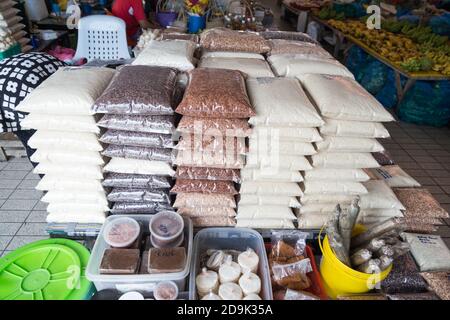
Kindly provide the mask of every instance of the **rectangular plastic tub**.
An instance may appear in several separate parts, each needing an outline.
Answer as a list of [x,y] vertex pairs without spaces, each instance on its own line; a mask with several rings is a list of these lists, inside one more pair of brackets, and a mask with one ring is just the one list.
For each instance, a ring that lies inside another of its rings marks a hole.
[[105,225],[110,221],[125,216],[130,217],[141,223],[144,232],[144,236],[149,235],[149,223],[152,219],[152,215],[114,215],[108,217],[101,229],[92,251],[91,256],[86,271],[86,275],[89,280],[93,282],[98,291],[106,289],[115,289],[121,292],[134,291],[138,291],[144,293],[152,292],[157,283],[161,281],[172,281],[177,284],[180,292],[187,290],[186,282],[188,278],[190,269],[190,263],[192,259],[193,226],[191,220],[184,218],[185,226],[184,230],[185,242],[185,247],[187,248],[186,265],[182,272],[174,273],[150,274],[116,275],[99,274],[99,268],[105,250],[111,247],[104,241],[103,234]]
[[253,249],[258,254],[260,261],[259,260],[258,274],[262,283],[260,296],[264,300],[273,300],[272,290],[270,276],[268,261],[262,236],[257,232],[253,230],[244,228],[207,228],[198,232],[194,240],[193,253],[191,265],[190,284],[189,286],[190,300],[198,300],[195,278],[200,271],[200,255],[208,249],[229,249],[241,251],[245,251],[249,248]]
[[[306,291],[313,294],[317,296],[322,300],[328,300],[328,297],[323,286],[320,273],[316,263],[312,248],[308,245],[306,245],[305,250],[306,256],[310,259],[312,270],[313,271],[307,274],[307,275],[310,280],[312,284],[311,287],[305,290]],[[265,243],[267,254],[270,254],[272,247],[271,243]]]

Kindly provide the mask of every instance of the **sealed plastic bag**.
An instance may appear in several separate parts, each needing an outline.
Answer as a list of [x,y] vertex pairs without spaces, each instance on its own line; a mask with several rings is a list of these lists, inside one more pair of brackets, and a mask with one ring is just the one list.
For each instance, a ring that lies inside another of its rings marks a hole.
[[[371,95],[360,85],[355,80],[345,77],[324,75],[310,74],[303,77],[302,82],[308,92],[314,100],[321,113],[324,117],[341,120],[379,122],[388,122],[394,120],[393,116]],[[326,95],[322,94],[327,91]]]
[[209,194],[209,193],[228,194],[234,195],[238,194],[233,184],[233,182],[229,181],[213,181],[209,180],[189,179],[177,179],[175,185],[170,191],[172,193],[192,193],[190,192]]
[[161,211],[169,210],[173,210],[168,204],[157,202],[115,202],[111,210],[110,209],[111,214],[155,214]]
[[180,121],[177,127],[177,131],[181,132],[185,134],[187,133],[194,134],[194,133],[201,134],[207,136],[218,136],[220,133],[222,136],[245,137],[250,135],[252,131],[246,119],[237,119],[215,118],[201,118],[195,117],[183,116]]
[[135,159],[116,158],[112,158],[108,164],[104,168],[104,172],[111,172],[129,174],[159,175],[168,176],[173,176],[175,173],[171,165],[165,162],[159,161],[154,161]]
[[308,42],[293,41],[280,39],[273,39],[268,41],[271,48],[270,56],[282,54],[294,56],[298,58],[302,58],[314,60],[335,60],[335,58],[322,47],[318,45]]
[[284,231],[273,231],[271,237],[272,251],[271,249],[270,257],[276,262],[292,262],[288,260],[295,257],[305,258],[304,256],[306,245],[306,239],[308,238],[308,234],[300,231]]
[[273,153],[269,154],[259,153],[247,153],[247,159],[246,168],[253,169],[263,169],[272,170],[273,173],[280,169],[284,171],[286,170],[293,171],[302,171],[311,170],[312,168],[311,164],[305,156],[297,155],[290,155]]
[[389,133],[385,127],[381,123],[375,122],[365,122],[353,121],[339,120],[327,118],[324,118],[325,124],[319,128],[321,134],[326,135],[340,137],[370,138],[388,138],[390,137]]
[[231,70],[208,68],[191,70],[189,83],[182,101],[177,107],[176,112],[184,115],[196,117],[221,118],[247,118],[256,114],[249,101],[246,90],[244,78],[240,72],[235,70]]
[[304,176],[305,174],[305,180],[312,181],[328,181],[332,180],[339,181],[345,181],[364,182],[370,180],[370,177],[361,169],[325,169],[315,168],[311,170],[305,171]]
[[360,204],[362,208],[369,209],[393,209],[406,210],[402,203],[397,197],[390,187],[383,181],[375,180],[371,180],[363,183],[368,192],[366,195],[361,196]]
[[168,191],[164,189],[137,189],[117,188],[113,188],[107,197],[109,201],[114,202],[154,202],[165,203],[169,204],[170,200]]
[[292,208],[300,208],[301,206],[300,202],[298,201],[296,197],[284,196],[277,196],[261,195],[241,194],[240,196],[239,205],[242,206],[248,205],[267,206],[265,205],[274,206],[284,206]]
[[102,167],[97,165],[83,164],[51,163],[53,162],[42,161],[34,168],[33,173],[38,174],[58,176],[67,176],[83,178],[87,179],[91,179],[102,180],[103,176]]
[[335,194],[358,195],[367,194],[368,192],[364,185],[358,182],[346,181],[308,181],[303,182],[303,192],[306,194]]
[[[177,71],[171,68],[142,66],[125,66],[121,68],[118,74],[100,98],[99,97],[92,108],[95,113],[131,114],[152,115],[169,115],[173,114],[173,96],[175,88]],[[146,79],[151,79],[151,81],[146,81]]]
[[105,133],[101,136],[100,141],[104,143],[111,144],[119,145],[136,146],[151,147],[162,148],[174,148],[174,143],[172,140],[172,135],[155,133],[145,133],[129,131],[124,131],[108,129]]
[[28,145],[34,149],[46,148],[44,149],[63,148],[67,148],[68,145],[72,150],[89,151],[102,151],[103,149],[102,145],[100,144],[96,135],[92,133],[82,132],[53,131],[48,130],[37,130],[33,135],[28,141]]
[[51,130],[64,131],[85,132],[99,134],[100,130],[97,125],[94,117],[90,116],[82,116],[60,115],[44,115],[37,113],[33,113],[27,115],[20,123],[23,128],[39,130]]
[[433,291],[443,300],[450,300],[450,282],[448,279],[448,274],[445,272],[431,272],[433,273],[423,272],[425,273],[421,273],[421,274],[425,279]]
[[379,152],[384,150],[384,148],[376,139],[368,138],[337,137],[329,136],[323,136],[324,140],[316,143],[317,149],[320,151],[324,151],[341,153],[362,152]]
[[238,213],[237,219],[273,219],[292,220],[296,220],[296,216],[293,214],[292,209],[286,206],[268,205],[261,206],[257,205],[243,205],[239,204],[237,215]]
[[293,220],[273,219],[260,219],[256,220],[250,219],[237,219],[237,221],[236,226],[242,228],[265,229],[295,229],[295,227],[292,221]]
[[198,68],[213,68],[233,70],[239,70],[249,78],[274,77],[274,75],[269,66],[265,60],[244,58],[208,58],[202,57],[199,63]]
[[104,187],[120,188],[135,189],[143,189],[147,188],[154,189],[168,189],[172,186],[169,178],[164,176],[152,175],[133,174],[111,173],[107,173],[103,182],[102,183]]
[[259,33],[263,38],[268,39],[280,39],[296,41],[300,41],[312,43],[316,44],[317,42],[310,37],[307,33],[288,31],[278,31],[266,30],[268,31],[259,32]]
[[245,181],[241,183],[240,194],[262,195],[281,196],[302,196],[303,192],[298,184],[293,182],[269,182],[249,181]]
[[233,217],[221,216],[206,216],[202,217],[194,217],[190,218],[192,222],[194,227],[232,227],[236,226],[236,221]]
[[243,181],[254,181],[267,182],[271,181],[276,182],[300,182],[304,180],[302,175],[300,171],[284,170],[279,169],[277,170],[267,170],[263,168],[262,169],[258,168],[258,169],[243,168],[241,171],[241,177]]
[[124,115],[106,114],[98,121],[97,125],[104,128],[112,129],[116,130],[129,131],[149,133],[154,133],[171,134],[175,131],[174,121],[175,121],[173,116],[154,116],[132,115]]
[[354,169],[371,168],[375,168],[380,166],[370,153],[341,153],[323,152],[319,152],[311,157],[314,168],[342,169]]
[[217,154],[230,154],[231,157],[235,154],[245,154],[247,150],[244,137],[237,137],[216,135],[216,136],[199,135],[191,134],[183,134],[180,138],[178,143],[175,147],[175,149],[180,150],[185,150],[189,152],[196,153],[203,153],[205,152]]
[[270,47],[264,38],[254,32],[238,31],[232,30],[225,28],[214,28],[203,32],[200,36],[200,44],[202,48],[211,51],[223,51],[242,52],[265,53],[270,51]]
[[370,172],[374,178],[385,181],[388,186],[392,188],[397,187],[401,188],[410,187],[420,187],[420,184],[397,165],[391,165],[389,166],[384,166],[380,168],[370,169]]
[[53,148],[40,148],[35,151],[30,158],[31,161],[37,163],[41,162],[58,163],[65,163],[67,164],[72,163],[78,165],[95,165],[100,166],[105,163],[103,159],[99,153],[95,151],[83,151],[79,150],[75,151],[69,147],[64,148],[60,147]]
[[198,167],[178,166],[176,172],[176,178],[183,179],[204,179],[209,180],[232,181],[237,183],[241,182],[240,174],[239,170],[229,169],[208,168]]
[[257,114],[249,119],[249,123],[253,125],[261,125],[286,127],[318,127],[322,125],[323,121],[307,97],[300,84],[296,79],[280,78],[259,78],[257,79],[248,79],[247,84],[249,95]]
[[173,206],[175,208],[179,208],[183,207],[186,208],[209,207],[223,207],[236,208],[236,201],[233,195],[229,194],[216,194],[194,193],[178,193],[175,202]]
[[177,209],[177,213],[183,216],[192,217],[236,217],[236,212],[233,208],[227,207],[194,207],[196,208],[190,207],[182,207]]
[[175,158],[175,155],[172,149],[156,148],[150,147],[150,148],[134,146],[123,145],[119,145],[111,144],[102,152],[102,155],[107,157],[114,158],[125,158],[146,160],[157,161],[161,161],[169,163],[173,162]]
[[281,139],[267,137],[263,137],[253,136],[249,141],[249,153],[256,154],[254,153],[266,154],[270,154],[276,152],[282,155],[312,155],[317,153],[313,143],[291,140],[286,141]]
[[321,136],[316,128],[285,127],[281,126],[268,126],[258,125],[258,127],[254,128],[250,139],[259,139],[266,137],[279,137],[280,140],[285,141],[308,142],[315,142],[323,140]]
[[307,258],[295,262],[286,264],[282,264],[274,261],[272,265],[272,269],[273,279],[277,285],[291,289],[296,290],[305,290],[311,286],[311,281],[307,275],[307,273],[312,272],[311,264],[309,258]]
[[448,212],[444,209],[428,190],[424,188],[394,188],[393,190],[396,195],[406,209],[405,213],[405,217],[416,218],[448,218],[449,216]]
[[240,52],[220,51],[205,51],[207,52],[202,52],[202,58],[231,58],[244,59],[242,58],[248,59],[252,59],[265,60],[264,56],[260,54],[247,52]]
[[440,236],[434,235],[405,233],[401,236],[411,245],[411,252],[421,272],[427,272],[450,271],[450,251]]
[[245,158],[243,155],[235,154],[231,154],[227,153],[225,156],[223,153],[211,152],[206,153],[198,152],[191,152],[191,150],[180,150],[177,155],[175,162],[176,166],[206,167],[210,168],[229,169],[240,169],[244,167],[245,162]]

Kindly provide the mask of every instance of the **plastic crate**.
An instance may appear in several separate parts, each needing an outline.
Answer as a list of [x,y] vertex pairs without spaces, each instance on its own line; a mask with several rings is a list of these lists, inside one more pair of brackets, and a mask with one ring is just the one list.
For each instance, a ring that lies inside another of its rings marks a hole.
[[192,259],[193,227],[192,223],[190,219],[184,218],[185,226],[184,230],[185,242],[185,247],[187,248],[186,265],[183,271],[174,273],[148,274],[117,275],[99,274],[99,268],[105,250],[111,247],[104,241],[103,235],[105,226],[109,221],[126,216],[132,218],[141,223],[145,236],[149,236],[149,223],[152,219],[152,215],[112,215],[107,218],[94,245],[89,262],[86,269],[86,275],[89,280],[93,282],[97,290],[114,289],[121,292],[136,291],[144,293],[153,292],[154,288],[159,281],[172,281],[177,284],[180,292],[185,291],[190,268],[190,263]]
[[2,52],[0,52],[0,60],[2,60],[13,56],[17,54],[21,53],[21,45],[18,43],[15,44],[6,50]]
[[[320,273],[316,263],[312,248],[308,245],[306,245],[305,250],[306,256],[310,259],[311,265],[313,271],[307,274],[308,278],[311,280],[312,286],[304,291],[306,291],[313,294],[317,296],[322,300],[328,300],[329,298],[326,293],[322,282]],[[272,247],[271,243],[265,243],[265,246],[267,254],[271,254],[270,253]]]
[[207,228],[198,232],[194,240],[189,289],[190,296],[190,300],[198,300],[195,278],[200,271],[200,254],[208,249],[231,249],[240,251],[244,251],[251,247],[258,255],[260,259],[258,269],[258,274],[262,282],[260,295],[263,300],[273,300],[273,296],[270,278],[270,274],[267,256],[265,250],[263,238],[259,233],[253,230],[244,228]]

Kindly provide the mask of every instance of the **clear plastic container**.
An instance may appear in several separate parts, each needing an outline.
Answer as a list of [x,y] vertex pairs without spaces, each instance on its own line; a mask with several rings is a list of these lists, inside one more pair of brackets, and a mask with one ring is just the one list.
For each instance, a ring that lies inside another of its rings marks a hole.
[[189,293],[190,300],[198,300],[195,277],[201,271],[200,260],[200,255],[209,249],[218,249],[227,250],[231,249],[240,251],[244,251],[251,247],[259,256],[259,264],[257,273],[261,280],[261,290],[260,295],[263,300],[273,300],[272,288],[271,284],[269,266],[264,243],[262,236],[257,232],[253,230],[244,228],[207,228],[198,232],[194,240],[193,254],[192,257],[190,278]]
[[177,285],[172,281],[164,281],[157,284],[154,291],[154,298],[157,300],[176,300],[178,296],[179,291]]
[[158,246],[164,246],[165,243],[169,245],[178,240],[183,231],[184,227],[184,221],[182,217],[177,213],[172,211],[161,211],[153,216],[152,220],[149,225],[149,230],[152,237],[158,242]]
[[[147,274],[117,275],[103,275],[99,273],[99,267],[105,250],[111,247],[105,241],[103,235],[107,223],[124,216],[108,216],[102,228],[91,253],[90,259],[86,269],[86,275],[89,280],[93,282],[98,291],[106,289],[114,289],[121,292],[136,291],[143,293],[151,293],[159,282],[164,281],[172,281],[176,283],[180,292],[185,291],[190,268],[190,263],[192,259],[193,229],[191,220],[187,218],[183,218],[184,222],[184,247],[187,249],[185,269],[181,272],[173,273]],[[144,237],[149,236],[149,223],[152,219],[152,215],[125,215],[134,219],[141,224],[144,233]]]
[[140,235],[140,227],[139,223],[135,220],[131,218],[127,217],[120,217],[120,218],[112,220],[106,223],[104,227],[103,237],[106,243],[115,248],[126,248],[132,245]]

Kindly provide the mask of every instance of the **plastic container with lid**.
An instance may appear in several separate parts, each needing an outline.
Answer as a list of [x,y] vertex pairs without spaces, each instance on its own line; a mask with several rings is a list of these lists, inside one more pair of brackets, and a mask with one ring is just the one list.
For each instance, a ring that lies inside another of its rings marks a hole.
[[106,243],[115,248],[126,248],[131,246],[138,238],[141,232],[139,223],[134,219],[127,217],[120,217],[106,223],[104,227],[103,237]]
[[183,241],[182,236],[183,238],[184,221],[182,217],[177,213],[172,211],[162,211],[154,215],[149,225],[149,229],[151,234],[151,238],[152,244],[156,247],[167,247],[165,246],[174,247],[179,246]]
[[[184,217],[184,238],[185,240],[183,245],[186,249],[186,263],[184,269],[180,272],[149,274],[110,275],[99,273],[99,268],[105,250],[111,247],[105,241],[103,236],[107,223],[116,219],[122,218],[123,216],[112,215],[108,217],[100,232],[92,251],[90,259],[86,269],[86,277],[93,282],[98,291],[106,289],[114,289],[124,293],[130,291],[140,291],[145,297],[147,293],[152,293],[158,282],[165,281],[172,281],[176,283],[180,292],[185,291],[191,263],[192,259],[193,227],[191,220]],[[146,215],[141,214],[137,215],[126,215],[126,217],[134,218],[142,227],[144,237],[149,236],[149,224],[152,219],[153,215]]]
[[157,284],[154,291],[154,296],[155,300],[176,300],[179,292],[178,287],[173,281],[164,281]]
[[241,228],[207,228],[198,232],[194,240],[194,244],[191,267],[189,293],[190,291],[190,300],[198,300],[195,277],[201,271],[200,260],[201,255],[208,249],[235,250],[244,252],[249,248],[253,249],[259,257],[259,265],[256,274],[261,278],[261,288],[260,297],[264,300],[273,300],[273,298],[268,261],[262,236],[257,232],[251,229]]

